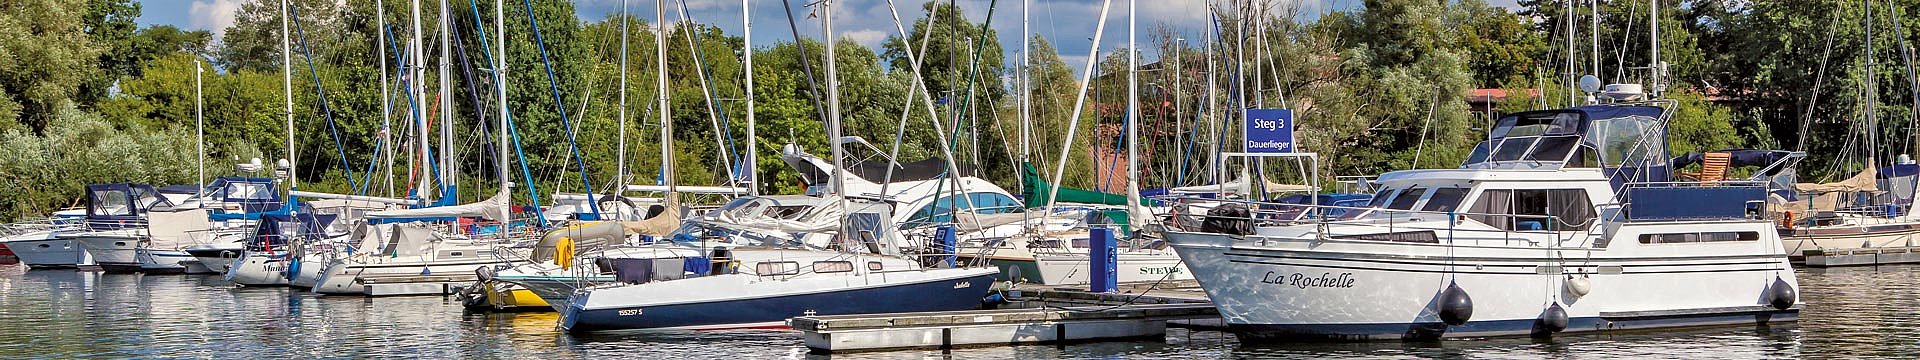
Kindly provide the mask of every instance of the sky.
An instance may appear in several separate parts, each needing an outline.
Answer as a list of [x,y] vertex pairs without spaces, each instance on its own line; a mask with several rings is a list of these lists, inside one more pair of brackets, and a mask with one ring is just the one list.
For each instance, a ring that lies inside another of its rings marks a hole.
[[[1031,32],[1046,37],[1061,53],[1061,58],[1078,74],[1087,61],[1103,0],[1000,0],[991,20],[1010,64],[1018,59],[1023,1],[1031,3],[1027,24]],[[1153,40],[1147,35],[1154,26],[1167,23],[1190,42],[1201,41],[1209,26],[1205,0],[1112,0],[1100,46],[1102,53],[1127,46],[1128,2],[1138,3],[1136,42],[1146,44]],[[144,10],[137,20],[141,25],[167,24],[191,30],[210,30],[219,38],[245,0],[139,0]],[[900,34],[889,12],[888,0],[836,0],[834,12],[836,34],[876,49],[886,38]],[[751,7],[754,47],[793,41],[784,10],[778,1],[790,1],[802,36],[818,39],[822,32],[820,20],[808,18],[813,9],[804,5],[814,0],[745,0]],[[693,21],[720,27],[731,35],[743,35],[742,0],[684,0]],[[597,21],[621,12],[622,0],[575,0],[576,14],[580,20]],[[1303,16],[1312,17],[1333,10],[1358,7],[1361,0],[1278,0],[1282,4],[1297,4]],[[893,0],[906,30],[924,14],[919,10],[923,0]],[[977,22],[986,19],[990,0],[956,0],[970,20]],[[658,1],[631,0],[629,9],[638,17],[652,21]],[[669,4],[669,20],[680,21],[678,1]],[[1142,61],[1152,61],[1156,55],[1142,45]],[[1512,8],[1515,0],[1488,0],[1493,4]]]

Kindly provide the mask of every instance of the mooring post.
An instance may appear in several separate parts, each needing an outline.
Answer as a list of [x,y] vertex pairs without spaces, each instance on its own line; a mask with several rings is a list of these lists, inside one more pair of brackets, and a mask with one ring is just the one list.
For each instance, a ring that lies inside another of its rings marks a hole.
[[1117,263],[1116,240],[1110,228],[1104,227],[1093,227],[1090,232],[1091,237],[1090,241],[1089,260],[1090,271],[1089,273],[1090,291],[1096,293],[1111,293],[1117,289]]
[[957,261],[957,244],[955,228],[951,224],[938,227],[935,234],[941,245],[941,255],[947,268],[955,268]]

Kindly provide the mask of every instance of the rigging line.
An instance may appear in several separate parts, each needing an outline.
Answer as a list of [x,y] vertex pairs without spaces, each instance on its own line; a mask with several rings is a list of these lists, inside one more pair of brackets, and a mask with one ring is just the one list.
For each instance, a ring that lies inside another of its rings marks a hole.
[[[370,183],[372,182],[376,167],[385,152],[385,148],[390,147],[386,136],[382,136],[376,146],[374,155],[370,160],[367,171],[366,180],[356,192],[361,195],[365,195],[372,187]],[[391,26],[382,24],[381,27],[387,36],[389,48],[393,49],[393,53],[398,57],[401,64],[405,64],[410,58],[411,47],[405,52],[400,51],[393,42]],[[413,105],[410,92],[402,91],[407,88],[403,85],[395,87],[388,95],[394,92],[406,92],[409,106]],[[391,127],[383,123],[380,132],[391,134]],[[393,80],[397,83],[406,84],[406,78],[396,75]],[[385,100],[389,105],[396,96],[386,96]]]
[[1833,10],[1833,18],[1829,23],[1823,56],[1820,61],[1820,65],[1816,70],[1816,78],[1807,106],[1802,115],[1802,120],[1796,150],[1807,151],[1808,134],[1811,130],[1811,125],[1813,121],[1813,112],[1817,108],[1819,96],[1833,48],[1833,41],[1841,12]]
[[336,152],[340,159],[341,168],[347,172],[347,178],[349,182],[349,188],[358,188],[356,177],[344,154],[344,148],[340,139],[340,135],[329,104],[324,87],[316,69],[304,29],[303,22],[299,17],[296,10],[297,6],[287,6],[288,16],[293,19],[294,27],[299,35],[301,49],[307,63],[310,75],[316,88],[316,94],[336,148]]
[[798,31],[791,7],[788,0],[780,0],[786,14],[786,18],[794,38],[794,45],[799,58],[798,62],[807,80],[808,90],[807,92],[817,116],[824,124],[828,118],[825,112],[825,107],[819,96],[820,91],[812,68],[812,63],[807,54],[805,40]]
[[[468,57],[467,50],[464,45],[464,41],[459,41],[461,33],[460,26],[449,26],[453,44],[458,50],[459,59],[462,78],[468,90],[469,97],[476,109],[481,109],[486,107],[479,96],[479,92],[476,87],[477,80],[472,73],[472,62]],[[489,111],[476,111],[475,113],[479,127],[478,134],[492,134],[488,119]],[[478,136],[483,152],[496,158],[505,154],[495,154],[491,136]],[[478,17],[474,21],[478,23]]]
[[[563,97],[557,83],[557,78],[554,73],[532,4],[530,0],[522,0],[529,15],[529,22],[534,34],[536,46],[539,51],[559,114],[564,126],[571,127],[567,114]],[[584,191],[591,195],[594,189],[588,176],[586,165],[579,152],[577,140],[574,134],[569,131],[568,139],[573,159],[578,162],[577,166],[580,173]],[[601,212],[597,202],[589,201],[589,207],[592,215],[597,218]]]
[[[411,80],[410,76],[397,76],[395,80],[400,84],[393,90],[406,93],[405,97],[409,109],[414,109],[422,106],[421,100],[414,97],[412,91],[403,91],[410,88]],[[400,70],[404,70],[406,61],[411,60],[416,54],[411,53],[412,48],[410,45],[408,52],[402,52],[397,49],[398,45],[394,38],[393,26],[389,25],[386,30],[389,46],[395,48],[394,52],[399,55],[403,65]],[[406,129],[410,129],[403,135],[399,135],[408,147],[413,145],[411,129],[416,126],[418,121],[413,119],[408,119]],[[412,164],[418,159],[409,159],[408,189],[413,189],[413,183],[417,178],[415,172],[419,167]],[[410,118],[417,112],[409,110],[408,117]],[[409,155],[413,155],[414,151],[409,150]]]
[[[887,194],[895,169],[899,166],[897,162],[899,151],[904,139],[914,101],[922,90],[924,80],[911,82],[907,98],[904,102],[899,126],[889,155],[896,162],[894,166],[888,166],[881,184],[881,194]],[[928,12],[924,20],[928,25],[923,33],[917,59],[924,59],[930,44],[930,38],[939,9],[938,5],[934,6]],[[887,0],[889,12],[897,31],[901,32],[903,48],[911,48],[911,41],[899,17],[897,7],[892,0]],[[930,109],[929,116],[935,121],[939,121],[938,115]],[[920,70],[917,66],[915,70]]]
[[[691,52],[694,56],[696,69],[709,112],[709,119],[715,126],[717,142],[721,143],[716,151],[720,152],[719,156],[722,160],[722,165],[727,175],[727,183],[732,187],[738,187],[739,175],[734,166],[739,161],[738,154],[730,128],[730,121],[722,107],[713,100],[718,97],[716,88],[718,82],[714,80],[703,49],[704,41],[698,40],[699,34],[695,21],[691,16],[685,0],[680,0],[680,12]],[[708,86],[711,82],[715,86]]]
[[[509,132],[516,157],[519,161],[519,166],[530,197],[529,203],[535,204],[532,208],[536,215],[536,223],[544,226],[544,210],[539,206],[540,200],[537,184],[533,179],[521,145],[520,137],[510,112],[504,112],[508,126],[506,130]],[[470,1],[472,13],[475,19],[476,34],[482,44],[489,44],[485,30],[479,20],[480,16],[477,4]],[[496,83],[506,80],[502,74],[506,69],[492,69],[491,76]],[[494,64],[495,62],[489,46],[481,46],[482,52],[489,64]],[[505,99],[498,99],[504,103],[500,105],[506,107],[511,103]],[[496,19],[496,22],[503,22],[505,19]],[[501,44],[504,51],[505,43]],[[529,17],[533,16],[529,12]]]
[[[1920,122],[1920,77],[1916,77],[1915,60],[1913,50],[1907,43],[1907,36],[1900,20],[1892,21],[1903,57],[1907,78],[1909,80],[1910,96],[1914,103],[1913,108],[1909,116],[1910,121],[1906,131],[1912,132]],[[1901,152],[1912,151],[1913,133],[1902,138]],[[1899,9],[1892,1],[1888,0],[1888,6],[1891,10],[1893,19],[1902,19]],[[1916,177],[1914,184],[1920,184],[1920,177]],[[1911,198],[1913,194],[1906,194]]]

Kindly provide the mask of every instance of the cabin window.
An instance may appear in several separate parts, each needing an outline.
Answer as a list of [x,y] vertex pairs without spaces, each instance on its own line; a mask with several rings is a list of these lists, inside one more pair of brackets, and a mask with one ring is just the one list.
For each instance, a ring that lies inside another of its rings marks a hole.
[[814,272],[819,273],[830,273],[849,272],[853,270],[853,266],[851,262],[847,261],[818,261],[813,263]]
[[1493,156],[1493,161],[1509,161],[1520,160],[1527,152],[1538,138],[1532,137],[1525,137],[1523,138],[1509,138],[1503,141],[1496,150]]
[[884,264],[881,262],[875,261],[867,262],[867,266],[868,270],[873,271],[880,271],[884,269]]
[[756,273],[761,276],[780,275],[794,275],[798,274],[799,266],[796,262],[761,262],[756,265]]
[[1439,212],[1447,212],[1455,210],[1463,199],[1468,189],[1464,188],[1438,188],[1433,190],[1428,199],[1421,209],[1422,211]]
[[93,193],[96,197],[92,206],[94,207],[93,214],[98,215],[134,215],[129,196],[126,192],[120,191],[97,191]]
[[1699,243],[1706,242],[1754,241],[1759,239],[1759,233],[1750,231],[1746,232],[1709,232],[1677,233],[1643,234],[1639,235],[1639,242],[1643,244]]
[[910,225],[923,225],[933,223],[944,223],[952,221],[951,215],[954,210],[969,210],[979,214],[992,214],[1007,213],[1023,211],[1025,207],[1023,203],[1005,194],[986,192],[975,192],[966,194],[966,201],[960,201],[951,196],[943,196],[918,210],[906,223]]
[[1369,201],[1366,205],[1366,207],[1373,208],[1383,207],[1386,203],[1391,197],[1400,190],[1395,189],[1387,189],[1377,192]]
[[1585,227],[1594,216],[1590,203],[1583,189],[1536,189],[1522,190],[1494,189],[1485,191],[1469,210],[1468,218],[1505,230],[1516,231],[1573,231]]
[[1434,231],[1412,231],[1410,232],[1400,232],[1369,234],[1351,235],[1333,236],[1337,239],[1400,242],[1431,243],[1437,243],[1437,237]]
[[1490,141],[1483,141],[1476,145],[1465,162],[1465,164],[1474,164],[1486,162],[1489,158],[1494,141],[1488,140]]
[[1579,143],[1579,137],[1565,136],[1567,137],[1549,137],[1540,139],[1536,147],[1531,154],[1527,155],[1528,160],[1541,161],[1562,161],[1566,160],[1567,156]]
[[1428,189],[1417,187],[1401,191],[1398,196],[1394,197],[1387,208],[1398,210],[1411,210],[1417,201],[1424,197]]

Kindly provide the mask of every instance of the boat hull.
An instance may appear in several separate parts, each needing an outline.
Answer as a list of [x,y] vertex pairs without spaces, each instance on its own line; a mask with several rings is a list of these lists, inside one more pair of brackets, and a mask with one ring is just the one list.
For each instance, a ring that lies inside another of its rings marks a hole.
[[286,268],[285,253],[272,254],[254,251],[244,251],[239,258],[230,264],[225,273],[228,281],[245,286],[285,286],[290,284],[286,276]]
[[[981,307],[981,299],[990,288],[996,270],[948,269],[939,271],[975,270],[960,276],[930,276],[921,280],[874,286],[849,287],[837,289],[751,294],[714,300],[660,304],[652,304],[634,295],[654,291],[690,290],[701,287],[700,280],[749,275],[726,275],[667,281],[636,285],[628,291],[604,292],[585,292],[574,294],[563,313],[562,326],[572,332],[631,329],[707,329],[785,327],[784,320],[798,316],[971,310]],[[617,306],[588,306],[598,297],[622,297],[634,304]]]
[[189,246],[183,250],[198,260],[198,265],[208,273],[227,273],[234,263],[240,259],[245,250],[239,247],[227,247],[204,245]]
[[83,247],[70,239],[56,238],[49,237],[45,239],[12,241],[5,243],[8,247],[20,261],[34,269],[67,268],[73,268],[85,265],[92,265],[91,258]]
[[[1149,283],[1161,281],[1189,280],[1193,279],[1191,271],[1185,266],[1177,255],[1172,253],[1150,254],[1120,253],[1115,261],[1118,283]],[[1081,285],[1088,284],[1092,269],[1087,256],[1076,254],[1040,254],[1035,256],[1034,266],[1041,284],[1050,285]]]
[[[1868,225],[1825,228],[1815,228],[1792,230],[1781,230],[1781,237],[1787,253],[1795,263],[1804,263],[1809,252],[1817,253],[1828,250],[1870,250],[1903,248],[1910,249],[1920,245],[1920,227],[1913,224],[1893,224],[1891,225]],[[1877,263],[1864,263],[1860,265],[1874,265]]]
[[95,263],[104,271],[110,273],[130,273],[139,272],[142,268],[138,252],[139,236],[124,231],[97,232],[74,235],[71,239],[82,246],[92,257]]
[[409,262],[366,264],[348,261],[337,261],[326,266],[326,270],[317,276],[315,284],[311,286],[313,293],[342,295],[367,294],[366,284],[361,280],[371,278],[400,278],[438,274],[461,276],[470,276],[479,268],[507,264],[498,260],[482,260],[476,259],[444,262]]
[[[1367,242],[1269,240],[1265,242],[1236,241],[1237,236],[1203,233],[1172,232],[1168,235],[1231,329],[1250,340],[1421,340],[1462,337],[1515,336],[1657,328],[1795,322],[1800,306],[1772,307],[1769,295],[1775,283],[1798,284],[1782,252],[1751,251],[1767,241],[1629,246],[1664,247],[1640,253],[1616,248],[1603,251],[1563,251],[1555,258],[1544,248],[1515,248]],[[1467,322],[1448,326],[1442,316],[1450,287],[1458,287],[1471,303]],[[1559,331],[1543,325],[1553,305],[1561,308],[1569,326]],[[1584,295],[1575,290],[1582,281],[1589,285]],[[1685,229],[1684,224],[1658,231]]]
[[195,267],[199,267],[201,272],[207,272],[204,266],[200,266],[199,262],[191,255],[183,251],[175,250],[165,250],[142,248],[136,248],[136,255],[139,260],[139,272],[153,274],[183,274],[191,272]]

